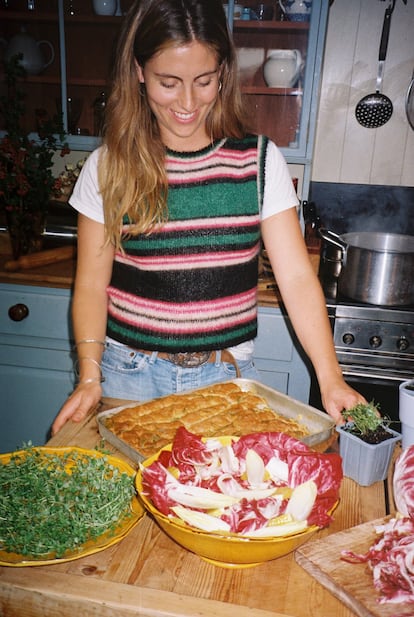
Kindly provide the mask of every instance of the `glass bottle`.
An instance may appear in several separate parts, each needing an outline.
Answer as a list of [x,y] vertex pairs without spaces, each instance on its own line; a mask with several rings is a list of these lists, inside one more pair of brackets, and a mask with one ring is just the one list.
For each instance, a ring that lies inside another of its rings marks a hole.
[[102,91],[95,100],[93,104],[94,114],[94,135],[99,136],[102,134],[105,112],[107,101],[107,95],[105,91]]

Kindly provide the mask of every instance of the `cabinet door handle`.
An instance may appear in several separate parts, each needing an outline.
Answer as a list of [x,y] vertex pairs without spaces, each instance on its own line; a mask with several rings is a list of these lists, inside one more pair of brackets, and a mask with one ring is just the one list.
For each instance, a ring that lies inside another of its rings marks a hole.
[[8,314],[11,320],[18,322],[24,320],[29,314],[29,309],[25,304],[19,303],[12,306],[8,309]]

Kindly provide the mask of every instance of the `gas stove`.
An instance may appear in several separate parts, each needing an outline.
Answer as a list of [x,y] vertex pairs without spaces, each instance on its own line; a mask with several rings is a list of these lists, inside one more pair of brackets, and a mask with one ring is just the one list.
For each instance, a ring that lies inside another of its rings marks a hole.
[[[326,279],[321,282],[325,293],[327,310],[330,319],[337,358],[346,382],[365,397],[367,401],[372,401],[379,406],[381,413],[392,420],[392,428],[400,431],[399,414],[399,388],[401,383],[414,379],[414,306],[402,307],[391,307],[363,304],[344,297],[337,297],[336,281]],[[312,375],[311,380],[310,405],[323,409],[316,377]]]
[[341,299],[333,302],[328,300],[327,306],[333,329],[334,342],[337,356],[344,373],[348,375],[383,378],[400,381],[413,378],[414,374],[414,312],[413,307],[385,307],[354,303],[347,300]]
[[374,373],[386,375],[390,379],[402,380],[412,378],[414,374],[414,306],[396,307],[373,305],[357,302],[349,298],[342,297],[338,294],[337,277],[329,277],[322,271],[320,275],[321,283],[325,293],[328,312],[332,325],[335,347],[338,359],[345,374],[358,374],[370,376]]

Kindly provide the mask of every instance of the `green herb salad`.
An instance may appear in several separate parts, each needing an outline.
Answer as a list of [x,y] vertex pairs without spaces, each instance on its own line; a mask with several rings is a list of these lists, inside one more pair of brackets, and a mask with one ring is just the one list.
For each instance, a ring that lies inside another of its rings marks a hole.
[[13,553],[29,559],[62,559],[70,552],[82,551],[83,546],[102,537],[112,538],[124,523],[128,529],[142,516],[132,507],[135,496],[134,479],[135,472],[130,466],[115,458],[96,451],[73,448],[40,448],[30,447],[12,454],[0,456],[0,551]]

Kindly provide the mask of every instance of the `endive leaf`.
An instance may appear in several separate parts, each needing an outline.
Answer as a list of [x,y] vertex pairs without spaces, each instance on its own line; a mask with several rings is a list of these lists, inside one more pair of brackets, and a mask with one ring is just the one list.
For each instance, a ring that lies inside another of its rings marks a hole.
[[178,484],[176,484],[167,488],[168,497],[172,500],[180,504],[195,508],[206,509],[223,508],[235,504],[238,500],[238,498],[213,491],[200,487],[196,487]]
[[190,510],[181,506],[175,506],[171,508],[178,517],[190,525],[197,528],[208,532],[211,531],[230,531],[230,525],[224,521],[208,514],[201,512]]
[[238,499],[236,500],[245,499],[250,501],[255,500],[265,499],[274,495],[276,491],[275,487],[269,487],[271,488],[257,489],[245,489],[241,488],[234,493],[234,497]]
[[294,488],[294,489],[287,505],[285,512],[292,515],[295,520],[300,521],[306,520],[312,510],[317,494],[317,487],[314,481],[310,480],[301,484]]
[[270,526],[263,527],[241,535],[245,535],[247,537],[278,537],[298,533],[305,530],[308,526],[306,521],[293,521],[295,522],[286,523],[268,527]]
[[251,487],[259,487],[263,484],[264,480],[265,470],[265,466],[263,460],[260,456],[256,451],[252,449],[248,449],[246,453],[246,469],[247,479]]
[[271,526],[284,525],[288,523],[295,522],[292,515],[285,513],[268,520],[267,525],[267,526]]
[[278,457],[274,456],[267,462],[266,469],[274,481],[279,481],[288,482],[288,465],[283,461],[281,461]]
[[273,486],[269,488],[245,488],[240,484],[237,481],[234,477],[229,474],[224,474],[217,479],[217,486],[223,494],[231,496],[237,500],[245,499],[250,500],[264,499],[271,496],[276,492],[277,488]]

